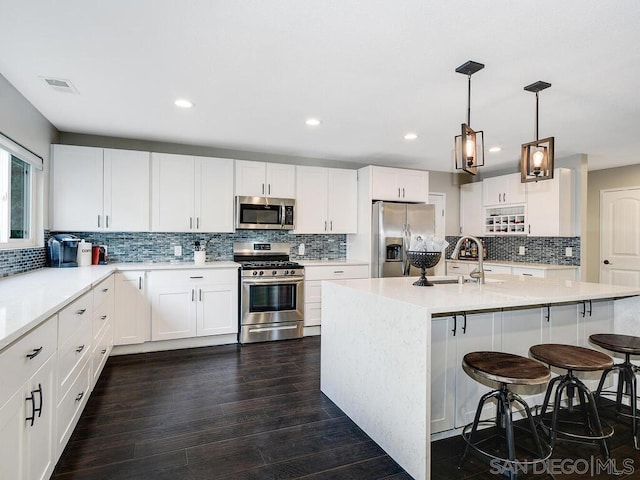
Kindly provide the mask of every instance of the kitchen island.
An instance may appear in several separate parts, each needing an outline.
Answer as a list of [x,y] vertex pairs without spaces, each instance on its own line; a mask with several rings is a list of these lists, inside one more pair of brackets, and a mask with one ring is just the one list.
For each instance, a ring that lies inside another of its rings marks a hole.
[[[523,346],[553,340],[584,344],[590,333],[611,328],[617,333],[640,334],[640,289],[580,282],[496,275],[484,285],[468,284],[437,285],[433,287],[413,287],[414,278],[367,279],[324,282],[322,294],[321,390],[411,475],[417,479],[430,479],[430,445],[434,399],[453,394],[453,403],[477,405],[478,398],[472,390],[457,389],[458,384],[446,378],[461,371],[459,364],[442,367],[444,357],[456,359],[455,349],[488,350],[487,345],[497,350],[512,351],[516,340]],[[456,416],[461,409],[447,404],[439,406],[455,413],[445,412],[453,432],[460,426]],[[474,337],[466,337],[477,326],[481,327]],[[518,328],[529,323],[533,324],[531,330]],[[449,335],[447,342],[435,335]]]

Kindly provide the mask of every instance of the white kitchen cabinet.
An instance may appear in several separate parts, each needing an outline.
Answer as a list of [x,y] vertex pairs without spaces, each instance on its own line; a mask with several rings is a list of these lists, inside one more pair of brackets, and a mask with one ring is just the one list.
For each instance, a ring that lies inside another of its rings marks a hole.
[[483,185],[483,206],[490,206],[499,205],[522,204],[526,203],[526,189],[525,184],[521,183],[520,173],[516,173],[501,176],[485,178],[482,183]]
[[466,276],[477,266],[477,262],[466,261],[462,261],[446,260],[446,275],[462,275]]
[[427,171],[409,170],[385,167],[373,166],[371,171],[372,175],[372,200],[378,200],[416,202],[428,203],[429,187],[429,176]]
[[45,480],[49,478],[55,465],[56,457],[55,431],[56,393],[55,366],[56,362],[55,345],[55,334],[58,318],[54,316],[11,346],[0,354],[0,376],[3,380],[3,387],[0,396],[0,478],[14,479]]
[[93,297],[93,310],[92,347],[91,354],[92,376],[91,388],[94,387],[105,365],[109,355],[113,347],[113,328],[115,308],[115,276],[111,275],[106,279],[92,289]]
[[322,280],[335,280],[365,278],[369,278],[369,266],[365,264],[335,264],[333,265],[305,265],[304,284],[305,307],[304,308],[304,327],[316,327],[321,325]]
[[[486,274],[512,274],[512,269],[510,266],[489,264],[490,265],[483,265],[483,268]],[[477,262],[474,262],[474,265],[477,266]]]
[[316,167],[296,167],[296,233],[355,233],[357,229],[357,171],[352,170]]
[[59,230],[94,231],[149,231],[149,190],[150,169],[149,152],[107,149],[64,145],[52,145],[51,189],[52,207],[52,229]]
[[571,169],[561,168],[555,168],[553,179],[536,182],[526,183],[527,199],[527,219],[528,225],[527,234],[534,236],[574,236],[574,200],[573,175]]
[[157,153],[152,153],[152,230],[162,232],[233,232],[233,160],[226,159]]
[[553,266],[546,267],[542,266],[530,267],[513,265],[511,275],[527,276],[531,276],[533,277],[566,280],[576,280],[578,269],[578,267],[569,266],[566,268],[553,268]]
[[481,236],[484,234],[483,215],[482,182],[464,184],[460,186],[460,235],[466,235]]
[[237,269],[195,269],[193,270],[161,271],[148,272],[149,295],[151,302],[151,337],[152,341],[232,333],[237,333],[238,324]]
[[150,340],[150,317],[151,309],[146,294],[146,273],[142,271],[124,271],[115,273],[115,297],[114,332],[114,345],[139,344]]
[[295,198],[295,178],[296,174],[294,165],[237,160],[235,161],[235,194],[239,196],[263,196],[281,198]]
[[[501,339],[500,334],[501,316],[500,312],[477,314],[458,315],[454,318],[450,316],[432,319],[431,350],[431,374],[432,378],[431,415],[431,432],[435,433],[463,426],[472,422],[480,397],[491,389],[469,377],[461,367],[464,355],[474,351],[493,351],[501,349]],[[486,404],[484,411],[484,415],[491,416],[494,408],[491,404]]]

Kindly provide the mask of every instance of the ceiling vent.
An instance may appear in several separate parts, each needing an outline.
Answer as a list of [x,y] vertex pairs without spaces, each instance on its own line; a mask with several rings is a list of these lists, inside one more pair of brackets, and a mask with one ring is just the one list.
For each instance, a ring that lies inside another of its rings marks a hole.
[[41,77],[51,88],[57,91],[62,92],[69,93],[78,94],[77,89],[73,85],[70,80],[66,79],[60,79],[48,77]]

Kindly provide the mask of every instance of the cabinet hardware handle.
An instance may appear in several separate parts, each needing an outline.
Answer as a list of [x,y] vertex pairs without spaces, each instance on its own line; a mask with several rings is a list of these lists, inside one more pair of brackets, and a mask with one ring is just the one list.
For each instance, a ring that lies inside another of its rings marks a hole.
[[405,189],[403,186],[402,191],[402,198],[405,198]]
[[503,200],[506,204],[506,193],[507,192],[503,193]]
[[502,195],[503,194],[499,193],[499,203],[503,202],[502,201]]
[[452,330],[453,336],[456,336],[457,324],[457,315],[453,315],[454,325]]
[[333,229],[332,224],[332,219],[330,222],[330,231],[334,230]]
[[27,354],[26,357],[26,358],[31,359],[35,358],[36,356],[40,354],[43,349],[42,345],[41,347],[40,347],[33,349],[32,353]]
[[338,270],[333,272],[335,274],[342,274],[345,272],[342,270]]
[[83,345],[78,346],[75,351],[78,353],[81,353],[85,347],[84,343]]
[[110,216],[106,215],[106,228],[109,228],[109,217]]
[[142,288],[142,278],[140,275],[138,281],[138,287],[140,291]]
[[81,309],[77,311],[76,314],[79,315],[83,315],[86,311],[86,309]]
[[262,187],[262,193],[264,196],[265,190],[265,185],[263,182]]
[[97,217],[97,224],[98,228],[100,228],[101,218],[101,217],[99,214]]
[[204,277],[202,276],[191,276],[188,278],[193,279],[201,279]]
[[548,324],[550,321],[550,305],[546,305],[546,313],[545,317]]
[[271,185],[269,182],[268,187],[268,195],[272,194],[271,193]]
[[35,404],[35,399],[34,392],[32,391],[30,396],[26,398],[26,402],[30,401],[32,402],[31,415],[27,417],[26,417],[25,421],[27,422],[31,421],[30,426],[33,426],[35,421],[35,409],[36,411]]
[[401,196],[401,190],[402,189],[398,188],[398,198],[402,197]]
[[101,320],[105,320],[107,317],[107,315],[103,315],[99,318],[101,318]]
[[584,318],[586,315],[586,301],[582,301],[582,309],[581,316]]
[[192,303],[195,299],[195,291],[193,288],[191,291],[192,295],[191,296],[191,298]]
[[531,226],[529,223],[528,228],[528,233],[531,234]]
[[325,221],[324,224],[324,229],[326,233],[327,230],[327,221]]
[[196,217],[196,229],[199,229],[200,228],[199,223],[200,223],[199,221],[199,217]]
[[590,318],[592,316],[593,308],[592,304],[592,300],[588,300],[589,304],[589,314]]
[[533,274],[527,273],[522,273],[523,276],[533,276]]
[[199,289],[199,301],[202,302],[202,289]]
[[189,217],[189,228],[192,229],[193,227],[193,217]]
[[105,288],[101,290],[103,291],[101,292],[106,293],[109,289],[108,288]]
[[463,334],[466,334],[467,324],[467,317],[466,312],[463,312],[464,323],[463,324],[462,330]]
[[107,351],[106,347],[105,349],[103,349],[101,350],[101,354],[104,355]]
[[84,395],[84,391],[81,392],[76,396],[75,401],[78,402],[82,400],[80,399],[82,399]]
[[34,402],[34,417],[36,412],[37,413],[39,418],[41,417],[43,401],[42,386],[39,382],[38,386],[38,389],[32,391],[32,395],[33,394],[37,392],[39,395],[39,407],[35,409],[35,399]]

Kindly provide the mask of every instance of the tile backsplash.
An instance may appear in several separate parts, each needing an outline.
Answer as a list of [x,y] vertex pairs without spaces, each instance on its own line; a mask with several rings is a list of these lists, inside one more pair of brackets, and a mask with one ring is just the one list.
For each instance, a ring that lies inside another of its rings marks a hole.
[[37,269],[46,266],[46,247],[35,247],[31,248],[4,250],[0,250],[0,277],[5,277]]

